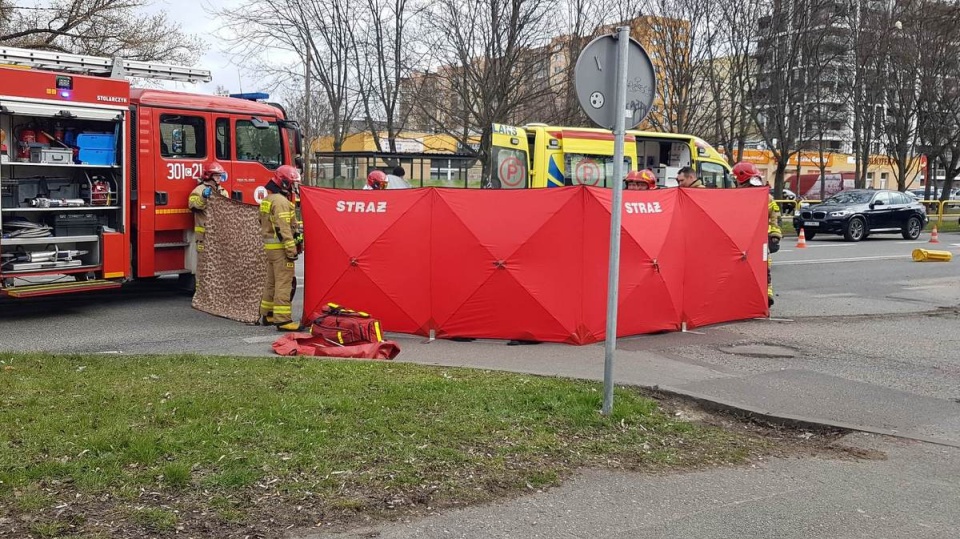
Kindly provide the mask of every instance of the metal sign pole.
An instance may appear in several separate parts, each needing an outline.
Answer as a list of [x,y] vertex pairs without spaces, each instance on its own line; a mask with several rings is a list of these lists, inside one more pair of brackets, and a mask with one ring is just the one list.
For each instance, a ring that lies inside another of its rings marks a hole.
[[610,242],[608,276],[604,372],[604,397],[601,413],[606,416],[612,412],[613,400],[613,376],[614,356],[616,348],[619,273],[621,233],[622,196],[624,173],[624,151],[627,73],[628,67],[628,47],[630,40],[630,30],[628,26],[618,28],[616,84],[614,106],[615,123],[614,128],[615,143],[614,152]]

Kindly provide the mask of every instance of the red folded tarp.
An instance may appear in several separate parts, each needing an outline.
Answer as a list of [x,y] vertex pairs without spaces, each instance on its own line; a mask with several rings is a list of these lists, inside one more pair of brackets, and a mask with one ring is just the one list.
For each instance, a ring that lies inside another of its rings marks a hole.
[[337,358],[375,359],[393,360],[400,352],[399,346],[391,341],[386,341],[371,343],[362,343],[346,346],[336,346],[321,338],[307,333],[288,333],[278,338],[272,345],[274,352],[282,356],[315,356]]
[[[607,268],[612,191],[585,187],[520,190],[476,190],[430,189],[373,191],[347,191],[304,187],[301,194],[305,234],[305,313],[331,301],[365,310],[381,320],[386,331],[426,335],[433,328],[438,336],[515,339],[586,344],[604,339]],[[684,321],[690,327],[767,315],[765,263],[767,191],[762,189],[726,190],[670,189],[646,192],[624,191],[618,331],[621,336],[679,329]]]

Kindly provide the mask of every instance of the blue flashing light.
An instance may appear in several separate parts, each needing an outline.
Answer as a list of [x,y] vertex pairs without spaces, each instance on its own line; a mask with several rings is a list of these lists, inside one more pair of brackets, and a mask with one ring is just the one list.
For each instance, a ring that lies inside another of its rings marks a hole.
[[256,92],[252,93],[244,93],[230,94],[230,97],[235,98],[249,100],[253,101],[269,99],[269,94],[262,92]]
[[61,91],[60,92],[60,97],[65,99],[69,99],[71,94],[70,93],[69,91],[63,90]]

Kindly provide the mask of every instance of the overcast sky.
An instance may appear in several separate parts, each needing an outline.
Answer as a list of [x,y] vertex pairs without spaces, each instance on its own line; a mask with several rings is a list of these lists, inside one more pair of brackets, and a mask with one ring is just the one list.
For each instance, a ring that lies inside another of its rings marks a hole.
[[[170,19],[182,25],[182,29],[187,33],[198,34],[207,42],[207,51],[194,67],[211,70],[213,79],[210,83],[200,84],[165,83],[163,87],[181,91],[208,93],[214,93],[218,85],[222,85],[232,93],[261,91],[265,89],[258,86],[257,78],[249,72],[244,72],[237,66],[232,64],[230,57],[222,51],[223,47],[215,35],[221,25],[219,21],[206,12],[236,6],[241,3],[237,0],[154,0],[153,10],[166,11]],[[280,95],[273,96],[279,99]]]

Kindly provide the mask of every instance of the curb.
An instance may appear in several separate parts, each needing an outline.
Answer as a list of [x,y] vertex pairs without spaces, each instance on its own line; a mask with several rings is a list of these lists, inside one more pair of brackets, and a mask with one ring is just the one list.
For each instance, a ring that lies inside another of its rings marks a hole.
[[762,410],[740,403],[725,401],[701,394],[660,386],[649,386],[640,385],[632,387],[637,387],[651,391],[695,402],[706,409],[740,415],[753,419],[763,420],[772,424],[793,428],[812,430],[820,430],[824,428],[834,428],[849,432],[862,432],[893,437],[960,449],[960,441],[947,440],[931,437],[900,433],[894,430],[880,428],[790,414],[778,413]]

